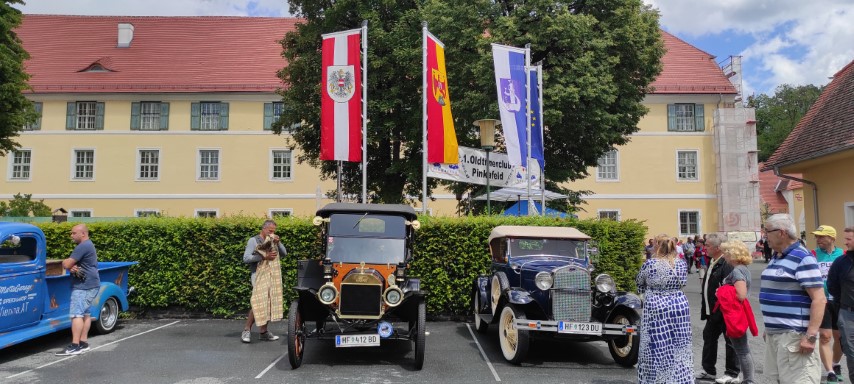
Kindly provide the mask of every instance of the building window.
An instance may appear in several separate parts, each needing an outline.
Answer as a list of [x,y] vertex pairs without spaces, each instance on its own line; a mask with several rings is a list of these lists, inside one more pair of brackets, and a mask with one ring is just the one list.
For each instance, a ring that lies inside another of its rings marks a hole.
[[104,111],[105,107],[103,102],[85,101],[81,102],[71,102],[67,103],[66,130],[102,130],[104,125]]
[[677,177],[679,181],[695,181],[699,180],[698,173],[698,152],[694,150],[690,151],[677,151]]
[[274,219],[278,217],[290,217],[292,214],[293,209],[270,209],[269,212],[269,217],[273,219]]
[[228,103],[218,102],[200,102],[191,104],[191,130],[215,131],[228,129]]
[[32,157],[31,150],[17,150],[19,151],[14,151],[11,160],[11,180],[30,180],[31,175]]
[[668,104],[668,131],[683,132],[691,132],[704,131],[705,118],[704,117],[704,104]]
[[202,209],[197,209],[195,212],[195,216],[198,218],[217,218],[218,214],[218,210]]
[[219,150],[199,150],[199,167],[198,180],[219,180],[219,165],[220,161]]
[[291,163],[292,165],[291,156],[292,154],[290,150],[272,150],[271,155],[271,179],[279,181],[291,180]]
[[94,172],[95,154],[94,150],[74,150],[74,171],[73,180],[94,180]]
[[69,211],[69,213],[70,217],[77,218],[88,218],[92,217],[92,210],[73,210],[73,209]]
[[159,102],[133,102],[131,105],[131,130],[157,131],[162,130],[168,130],[169,112],[169,103]]
[[41,126],[42,116],[42,112],[43,104],[40,102],[34,102],[34,109],[37,115],[37,119],[33,122],[24,126],[23,129],[25,131],[29,131],[40,130]]
[[679,224],[680,236],[696,235],[700,234],[700,230],[699,211],[679,211]]
[[620,211],[618,210],[598,210],[598,213],[599,219],[610,219],[615,221],[619,221],[620,219]]
[[159,180],[159,150],[138,150],[138,180]]
[[274,102],[270,103],[264,103],[264,130],[271,130],[273,124],[280,118],[284,111],[284,102]]
[[157,209],[136,209],[134,213],[135,218],[136,217],[160,217],[161,215],[159,210]]
[[597,162],[597,180],[604,181],[618,181],[618,166],[617,151],[613,150],[602,155]]

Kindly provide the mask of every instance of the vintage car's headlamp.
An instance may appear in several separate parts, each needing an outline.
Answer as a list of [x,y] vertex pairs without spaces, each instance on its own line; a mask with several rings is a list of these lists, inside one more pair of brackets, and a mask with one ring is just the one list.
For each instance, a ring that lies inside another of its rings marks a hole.
[[535,277],[535,283],[538,288],[542,290],[547,290],[551,288],[553,284],[553,278],[551,272],[539,272]]
[[612,277],[606,274],[601,274],[596,277],[595,282],[597,290],[603,293],[611,293],[615,292],[615,283]]
[[403,297],[403,293],[401,289],[396,286],[389,286],[385,291],[383,295],[383,299],[388,306],[393,307],[399,305],[401,302]]
[[338,295],[338,291],[333,284],[327,283],[321,287],[318,291],[317,296],[321,303],[328,305],[334,302]]

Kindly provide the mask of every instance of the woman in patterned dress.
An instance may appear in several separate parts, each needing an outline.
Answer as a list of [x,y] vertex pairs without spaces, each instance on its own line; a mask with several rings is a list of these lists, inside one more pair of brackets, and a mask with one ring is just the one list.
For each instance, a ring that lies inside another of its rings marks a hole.
[[655,247],[653,257],[644,263],[636,279],[639,293],[644,294],[644,302],[640,328],[640,346],[638,366],[638,383],[694,383],[692,348],[692,335],[689,304],[685,295],[681,289],[686,284],[687,278],[685,262],[677,257],[675,241],[666,235],[660,235],[655,238]]

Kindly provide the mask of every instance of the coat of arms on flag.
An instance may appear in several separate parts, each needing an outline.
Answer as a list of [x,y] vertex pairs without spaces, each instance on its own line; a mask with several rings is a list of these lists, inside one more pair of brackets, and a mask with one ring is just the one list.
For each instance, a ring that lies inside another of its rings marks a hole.
[[445,74],[436,69],[432,69],[432,84],[433,96],[440,106],[445,106],[448,98],[447,78]]
[[355,86],[354,66],[350,65],[344,66],[328,66],[327,92],[331,99],[337,102],[342,103],[349,101],[354,94]]
[[521,93],[520,85],[518,80],[506,78],[501,78],[500,81],[502,105],[507,110],[511,112],[518,112],[521,108],[521,102],[519,96]]

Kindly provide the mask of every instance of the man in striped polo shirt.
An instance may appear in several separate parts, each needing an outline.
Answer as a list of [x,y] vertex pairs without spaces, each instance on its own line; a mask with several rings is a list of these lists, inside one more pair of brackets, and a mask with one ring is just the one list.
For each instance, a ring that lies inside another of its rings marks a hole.
[[765,223],[768,241],[775,254],[761,276],[760,303],[765,325],[766,341],[765,372],[773,381],[781,383],[812,383],[819,384],[821,379],[821,366],[816,342],[825,308],[826,300],[822,275],[815,257],[801,244],[794,223],[788,214],[775,214],[768,218]]

